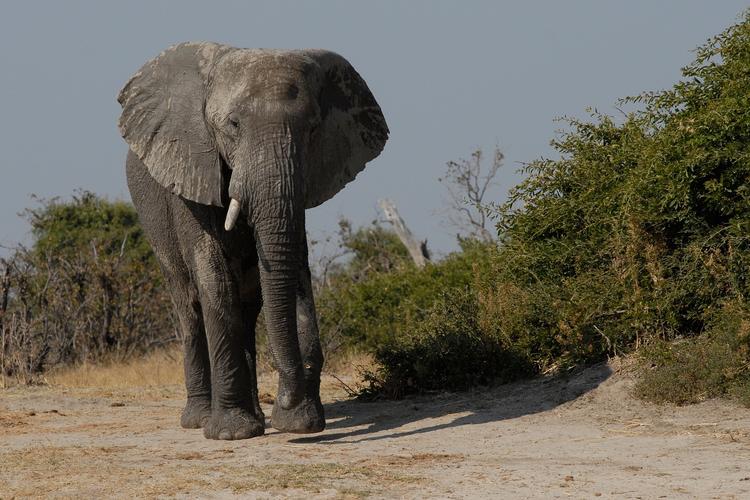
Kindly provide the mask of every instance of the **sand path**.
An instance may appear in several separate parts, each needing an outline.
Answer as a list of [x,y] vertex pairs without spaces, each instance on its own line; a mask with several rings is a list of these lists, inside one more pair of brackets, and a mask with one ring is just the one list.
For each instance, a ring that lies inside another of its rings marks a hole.
[[101,498],[105,497],[312,498],[681,498],[750,498],[750,410],[718,400],[683,408],[650,405],[631,397],[632,377],[616,363],[591,368],[564,379],[542,379],[460,394],[444,394],[395,402],[362,403],[347,399],[335,380],[326,376],[323,382],[328,424],[324,433],[307,436],[281,434],[269,428],[264,437],[238,442],[205,441],[200,430],[183,430],[178,426],[183,394],[179,387],[118,390],[67,389],[44,387],[0,390],[0,498],[43,496]]

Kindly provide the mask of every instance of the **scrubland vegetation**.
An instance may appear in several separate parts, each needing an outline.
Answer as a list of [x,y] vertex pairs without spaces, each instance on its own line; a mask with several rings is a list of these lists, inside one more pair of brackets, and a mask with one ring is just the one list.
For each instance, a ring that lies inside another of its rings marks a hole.
[[[587,120],[566,119],[564,130],[552,143],[559,157],[534,161],[524,166],[525,178],[502,203],[480,198],[466,178],[482,179],[482,172],[496,172],[503,155],[496,153],[492,165],[482,167],[482,155],[450,164],[445,181],[466,195],[466,218],[460,250],[418,269],[394,233],[380,224],[356,228],[342,220],[338,257],[316,267],[316,298],[323,341],[329,361],[353,352],[372,353],[376,365],[364,370],[360,394],[365,397],[398,397],[415,392],[462,389],[546,373],[556,373],[635,351],[643,368],[637,392],[647,400],[689,403],[716,396],[733,396],[750,405],[750,310],[748,306],[750,250],[750,16],[695,51],[695,61],[683,69],[683,78],[669,90],[622,99],[621,106],[632,111],[611,117],[593,110]],[[2,373],[29,382],[54,366],[134,357],[179,340],[159,273],[130,206],[83,193],[69,202],[47,201],[28,213],[35,242],[1,262]]]
[[171,302],[164,289],[158,267],[140,228],[133,207],[125,202],[110,202],[83,191],[66,202],[55,200],[39,200],[39,206],[26,211],[25,215],[31,226],[34,243],[30,248],[19,247],[9,258],[0,260],[0,368],[4,376],[30,383],[38,380],[41,374],[52,367],[105,360],[124,360],[170,344],[178,338],[171,314]]

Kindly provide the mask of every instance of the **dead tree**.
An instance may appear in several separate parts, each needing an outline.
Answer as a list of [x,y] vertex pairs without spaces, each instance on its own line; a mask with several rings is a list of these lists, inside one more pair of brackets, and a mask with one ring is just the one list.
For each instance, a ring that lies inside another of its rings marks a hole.
[[424,267],[430,258],[426,240],[418,242],[414,237],[399,214],[394,202],[387,199],[380,199],[379,204],[387,221],[392,224],[396,233],[406,248],[417,267]]
[[486,228],[490,221],[491,206],[486,201],[487,191],[496,184],[495,179],[503,163],[504,155],[496,146],[491,165],[483,172],[483,151],[479,149],[472,153],[470,159],[463,159],[448,162],[445,175],[438,179],[446,188],[450,197],[450,205],[448,209],[448,219],[451,225],[457,228],[468,237],[490,242],[494,239],[494,234]]

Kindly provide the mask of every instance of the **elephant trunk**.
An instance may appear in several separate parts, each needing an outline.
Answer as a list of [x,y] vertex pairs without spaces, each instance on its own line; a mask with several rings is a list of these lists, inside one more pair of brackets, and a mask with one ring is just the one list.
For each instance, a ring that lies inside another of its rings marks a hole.
[[300,163],[292,141],[281,138],[267,143],[261,152],[251,153],[252,164],[244,169],[235,167],[230,188],[232,198],[225,225],[231,228],[243,205],[248,215],[250,224],[254,227],[266,324],[269,341],[279,374],[278,405],[288,410],[304,398],[304,377],[297,331],[296,299],[304,248],[304,209]]

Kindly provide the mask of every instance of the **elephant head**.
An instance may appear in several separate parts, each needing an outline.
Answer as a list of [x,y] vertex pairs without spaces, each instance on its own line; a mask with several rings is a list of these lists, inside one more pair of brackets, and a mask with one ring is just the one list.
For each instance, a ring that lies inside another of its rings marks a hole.
[[225,230],[230,230],[242,215],[254,230],[260,265],[261,283],[270,343],[281,375],[279,402],[285,409],[294,405],[302,396],[300,383],[302,368],[296,330],[295,296],[304,244],[304,209],[319,205],[339,191],[381,152],[389,134],[382,112],[362,78],[342,56],[323,50],[286,51],[242,49],[211,43],[186,43],[171,47],[143,66],[126,84],[117,98],[123,109],[118,126],[123,137],[157,182],[175,194],[193,202],[227,208]]

